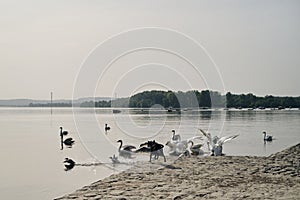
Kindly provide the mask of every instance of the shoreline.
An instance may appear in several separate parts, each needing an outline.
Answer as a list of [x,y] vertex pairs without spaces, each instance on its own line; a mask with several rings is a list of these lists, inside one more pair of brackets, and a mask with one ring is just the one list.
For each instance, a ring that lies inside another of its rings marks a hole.
[[211,156],[203,157],[185,157],[174,162],[169,158],[166,163],[160,161],[148,162],[140,162],[136,164],[131,168],[127,170],[100,180],[64,196],[56,198],[57,200],[70,199],[196,199],[202,198],[207,199],[300,199],[300,143],[296,145],[279,152],[266,157],[250,156],[227,156],[215,157]]

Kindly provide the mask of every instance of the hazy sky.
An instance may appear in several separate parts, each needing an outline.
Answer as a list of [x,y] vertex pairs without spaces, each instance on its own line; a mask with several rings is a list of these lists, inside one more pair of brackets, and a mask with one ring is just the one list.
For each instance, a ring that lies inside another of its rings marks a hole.
[[[161,44],[168,42],[169,46],[180,47],[185,52],[196,59],[197,55],[201,62],[195,62],[203,78],[198,79],[191,67],[178,57],[168,52],[149,50],[132,53],[124,56],[111,65],[105,73],[98,77],[97,85],[92,86],[96,96],[110,96],[116,93],[120,96],[127,96],[140,90],[147,89],[171,89],[178,90],[199,89],[218,89],[222,79],[224,84],[224,90],[236,93],[246,93],[251,92],[257,95],[285,95],[300,96],[300,0],[264,0],[216,1],[212,0],[202,1],[149,1],[145,0],[129,1],[102,1],[98,0],[84,1],[69,0],[33,1],[0,0],[0,99],[19,98],[28,98],[45,99],[49,98],[50,90],[54,92],[54,98],[71,98],[76,84],[76,78],[82,66],[91,59],[87,56],[101,43],[116,34],[133,29],[147,27],[158,27],[175,30],[187,35],[195,40],[204,47],[218,67],[221,79],[216,76],[216,70],[209,62],[208,56],[203,56],[203,52],[194,51],[190,45],[182,41],[176,41],[176,36],[170,35],[169,39],[157,34],[136,35],[136,39],[113,40],[112,50],[107,46],[105,53],[98,54],[95,62],[113,55],[113,50],[130,50],[129,43],[137,43],[139,39]],[[211,67],[211,72],[205,71]],[[86,82],[92,81],[86,78]]]

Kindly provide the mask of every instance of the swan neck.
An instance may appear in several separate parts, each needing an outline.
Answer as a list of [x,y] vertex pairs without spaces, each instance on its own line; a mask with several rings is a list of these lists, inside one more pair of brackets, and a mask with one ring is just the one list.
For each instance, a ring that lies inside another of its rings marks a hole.
[[123,142],[122,143],[122,139],[120,142],[119,151],[121,150]]

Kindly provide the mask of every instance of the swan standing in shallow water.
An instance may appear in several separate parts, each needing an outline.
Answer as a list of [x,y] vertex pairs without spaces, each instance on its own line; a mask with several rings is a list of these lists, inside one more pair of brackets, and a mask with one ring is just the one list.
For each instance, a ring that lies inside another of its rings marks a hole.
[[171,141],[174,143],[180,142],[181,140],[181,136],[179,134],[175,134],[175,130],[173,128],[172,133],[173,133],[172,136]]
[[223,144],[239,136],[240,135],[225,136],[220,138],[217,136],[211,137],[210,133],[207,133],[201,129],[199,129],[204,136],[207,137],[208,143],[208,149],[212,151],[212,155],[214,156],[218,156],[225,155],[222,152],[223,148]]
[[264,140],[265,141],[272,141],[273,139],[274,138],[270,135],[266,135],[268,134],[264,131],[263,130]]
[[123,141],[121,140],[116,141],[119,143],[120,143],[119,150],[118,148],[119,154],[119,156],[126,158],[132,158],[132,156],[134,152],[133,153],[132,149],[136,149],[136,147],[131,145],[124,145],[123,147]]

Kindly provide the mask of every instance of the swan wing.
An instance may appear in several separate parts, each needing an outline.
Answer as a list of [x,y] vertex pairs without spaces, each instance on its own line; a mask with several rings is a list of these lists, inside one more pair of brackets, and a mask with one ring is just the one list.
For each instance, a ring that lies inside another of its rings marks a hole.
[[193,149],[199,149],[204,145],[202,144],[197,144],[195,145],[194,145],[190,148]]
[[145,152],[151,152],[150,148],[146,147],[142,147],[140,148],[135,151],[136,153]]
[[63,141],[66,143],[70,143],[74,142],[73,139],[74,138],[68,138]]
[[206,137],[208,138],[208,134],[204,131],[205,130],[199,129],[202,134]]
[[170,149],[170,151],[175,151],[175,150],[177,146],[177,144],[173,143],[170,141],[169,140],[166,144],[166,147],[167,145]]
[[157,144],[156,149],[157,150],[163,149],[164,147],[165,146],[161,144]]
[[202,138],[202,136],[196,136],[192,137],[186,140],[187,142],[192,141],[196,139],[197,139],[201,140]]
[[212,143],[212,139],[210,134],[201,129],[199,129],[202,134],[207,138],[210,143]]
[[231,136],[226,136],[222,137],[218,140],[218,144],[221,145],[222,145],[227,142],[239,136],[240,135],[235,135]]
[[131,151],[132,149],[136,149],[136,147],[132,145],[124,145],[123,148],[123,150],[127,151]]

